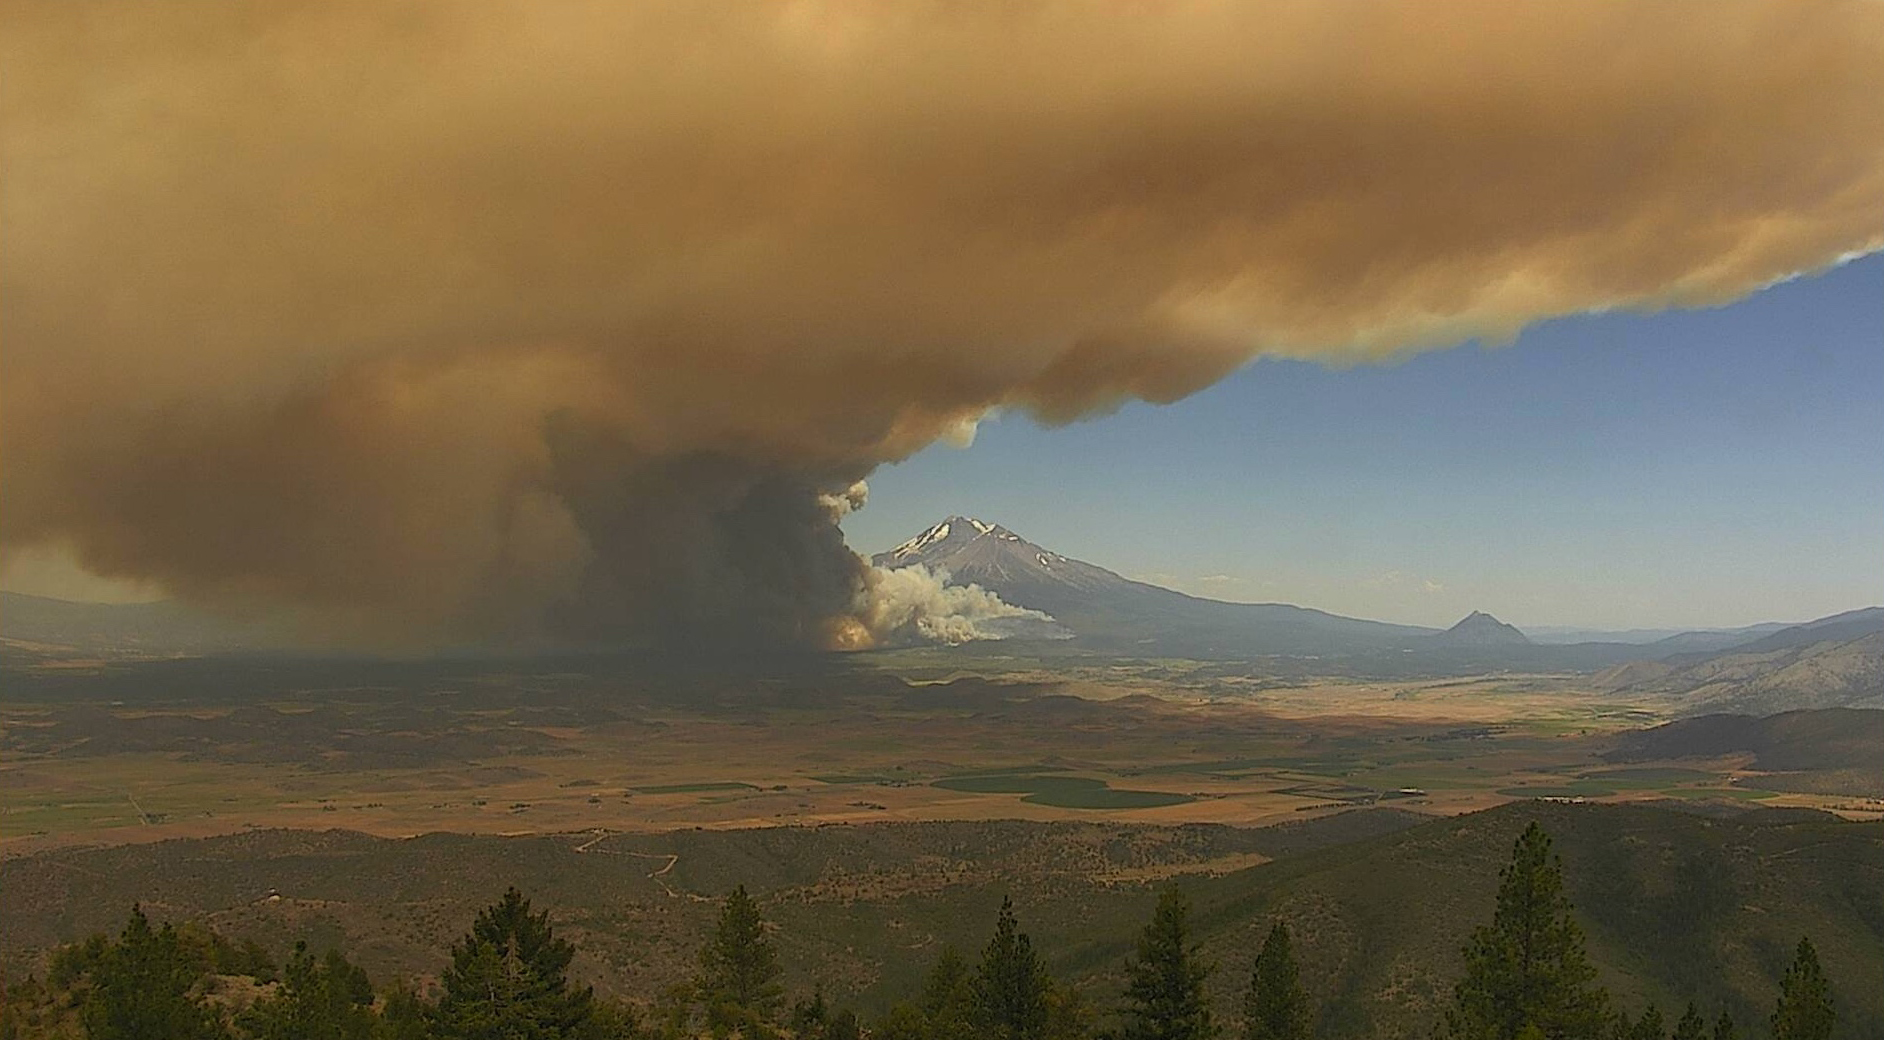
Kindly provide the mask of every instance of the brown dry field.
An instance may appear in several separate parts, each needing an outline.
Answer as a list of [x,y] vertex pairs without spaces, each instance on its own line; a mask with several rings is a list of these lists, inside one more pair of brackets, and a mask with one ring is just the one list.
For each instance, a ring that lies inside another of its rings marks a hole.
[[[1733,761],[1683,766],[1694,775],[1609,785],[1597,753],[1606,734],[1660,721],[1653,711],[1600,695],[1572,676],[1508,676],[1416,682],[1309,681],[1283,686],[1214,679],[1200,684],[1137,670],[1055,675],[1054,694],[998,710],[913,709],[882,701],[716,714],[650,707],[599,725],[532,725],[501,708],[462,712],[468,724],[530,735],[543,746],[528,753],[456,758],[451,753],[412,767],[350,767],[345,760],[231,760],[197,751],[152,750],[98,754],[9,752],[0,764],[0,857],[71,844],[142,842],[270,827],[341,828],[394,837],[437,831],[521,834],[721,828],[894,820],[1062,819],[1262,825],[1343,809],[1386,792],[1417,788],[1392,804],[1438,815],[1499,805],[1525,786],[1596,800],[1695,796],[1830,808],[1873,817],[1884,807],[1813,795],[1768,795]],[[1137,808],[1087,808],[1023,801],[1023,794],[948,790],[934,780],[1003,771],[1102,781],[1114,789],[1186,796],[1182,804]],[[0,732],[29,732],[57,709],[27,704],[0,704]],[[190,708],[166,713],[212,724],[224,708]],[[167,714],[117,709],[120,721]]]

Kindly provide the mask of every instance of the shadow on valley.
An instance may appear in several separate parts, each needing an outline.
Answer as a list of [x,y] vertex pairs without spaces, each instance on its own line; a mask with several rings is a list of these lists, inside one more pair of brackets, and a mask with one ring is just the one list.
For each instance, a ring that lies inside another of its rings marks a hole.
[[113,657],[75,658],[64,652],[41,655],[10,647],[0,658],[8,700],[41,703],[88,702],[237,704],[310,697],[363,700],[393,696],[447,695],[467,707],[514,704],[546,698],[682,705],[703,709],[778,706],[814,702],[834,687],[846,693],[901,690],[904,684],[858,655],[826,654],[732,655],[710,660],[680,656],[621,653],[431,656],[412,658],[267,652],[148,659]]

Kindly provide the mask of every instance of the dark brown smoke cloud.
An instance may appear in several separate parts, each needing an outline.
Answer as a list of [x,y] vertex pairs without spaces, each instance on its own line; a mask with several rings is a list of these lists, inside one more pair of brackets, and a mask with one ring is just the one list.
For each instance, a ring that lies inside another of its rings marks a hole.
[[1356,361],[1512,332],[1539,318],[1597,308],[1709,305],[1884,244],[1884,5],[1876,2],[1452,3],[404,3],[7,4],[0,18],[0,451],[5,453],[0,546],[63,545],[94,573],[144,580],[203,603],[294,609],[333,634],[391,639],[865,641],[874,582],[834,526],[854,481],[999,407],[1062,422],[1135,398],[1170,402],[1263,355]]

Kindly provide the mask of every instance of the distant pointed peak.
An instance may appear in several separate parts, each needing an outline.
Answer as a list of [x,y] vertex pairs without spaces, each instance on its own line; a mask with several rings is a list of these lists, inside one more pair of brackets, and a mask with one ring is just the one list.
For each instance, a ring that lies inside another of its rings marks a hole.
[[1522,631],[1486,612],[1475,610],[1439,635],[1441,639],[1451,642],[1529,644],[1529,639]]

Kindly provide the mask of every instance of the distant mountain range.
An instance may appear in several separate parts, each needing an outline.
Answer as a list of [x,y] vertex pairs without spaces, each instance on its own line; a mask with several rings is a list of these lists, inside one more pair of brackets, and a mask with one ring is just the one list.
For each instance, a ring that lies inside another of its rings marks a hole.
[[1397,649],[1437,637],[1433,629],[1354,619],[1293,605],[1233,603],[1204,599],[1126,578],[1107,569],[1043,548],[1002,526],[963,516],[951,516],[906,542],[872,558],[877,567],[920,565],[947,572],[955,584],[978,584],[1013,604],[1047,612],[1072,633],[1083,648],[1150,657],[1233,658],[1269,655],[1311,656]]
[[1540,644],[1565,644],[1590,642],[1617,643],[1653,647],[1656,653],[1717,650],[1727,648],[1793,626],[1791,622],[1764,622],[1758,624],[1733,628],[1689,630],[1685,629],[1648,629],[1640,628],[1613,630],[1563,626],[1532,626],[1525,630],[1527,637]]
[[872,560],[876,566],[892,568],[920,564],[948,573],[954,584],[978,584],[1013,604],[1047,612],[1074,635],[1074,648],[1135,656],[1230,660],[1275,656],[1342,660],[1364,672],[1397,674],[1479,668],[1572,668],[1593,670],[1641,655],[1639,647],[1619,645],[1538,646],[1514,627],[1478,611],[1445,630],[1351,618],[1289,604],[1234,603],[1201,598],[1138,581],[1030,542],[1002,525],[953,515]]
[[[1667,700],[1684,713],[1737,712],[1761,715],[1802,708],[1884,707],[1884,608],[1870,607],[1795,625],[1765,624],[1736,629],[1662,634],[1651,640],[1554,642],[1536,639],[1486,613],[1474,612],[1447,630],[1350,618],[1296,605],[1235,603],[1200,598],[1131,579],[1028,541],[1005,526],[953,515],[872,561],[887,569],[919,564],[947,573],[955,584],[978,584],[1013,604],[1051,614],[1054,623],[1015,628],[1003,644],[968,644],[959,652],[1070,654],[1251,663],[1274,675],[1345,674],[1384,677],[1419,677],[1508,671],[1596,673],[1593,681],[1635,700]],[[74,602],[0,592],[0,648],[11,661],[86,654],[150,657],[266,651],[290,645],[281,633],[260,622],[230,621],[171,602],[119,605]]]
[[1636,639],[1542,642],[1486,613],[1475,611],[1446,631],[1357,619],[1292,605],[1233,603],[1199,598],[1125,577],[1029,541],[1002,525],[959,515],[945,519],[871,561],[888,568],[920,564],[949,573],[952,583],[980,585],[1013,604],[1046,612],[1074,636],[1067,649],[1131,656],[1231,660],[1271,657],[1314,658],[1314,668],[1386,676],[1513,670],[1602,672],[1600,681],[1617,690],[1694,702],[1697,710],[1785,711],[1794,708],[1884,704],[1884,608],[1867,608],[1796,625],[1766,623],[1737,629],[1635,634]]
[[1726,650],[1712,653],[1678,654],[1659,660],[1631,662],[1600,672],[1594,680],[1605,689],[1639,698],[1678,699],[1687,712],[1732,712],[1759,716],[1798,709],[1842,707],[1884,708],[1884,607],[1847,612],[1780,630]]

